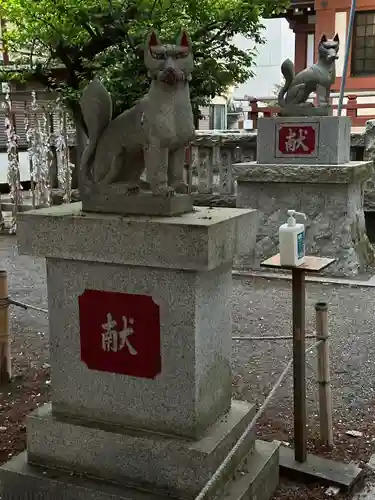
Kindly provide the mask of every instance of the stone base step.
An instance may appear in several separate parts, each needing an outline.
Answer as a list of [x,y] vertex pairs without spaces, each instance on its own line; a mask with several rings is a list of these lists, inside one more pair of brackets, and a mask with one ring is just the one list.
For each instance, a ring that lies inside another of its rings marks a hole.
[[113,484],[72,474],[66,471],[32,466],[27,463],[27,452],[23,452],[12,459],[1,467],[1,475],[0,496],[1,500],[164,500],[167,498]]
[[249,456],[244,464],[242,464],[237,473],[235,478],[232,482],[228,483],[222,495],[218,496],[218,500],[257,500],[269,500],[272,496],[278,485],[279,481],[279,442],[268,442],[256,440],[254,452]]
[[[65,471],[32,466],[27,463],[27,452],[23,452],[9,461],[1,467],[1,475],[0,498],[4,500],[140,500],[165,500],[169,497],[146,491],[142,491],[78,475],[70,474]],[[272,495],[278,484],[279,472],[279,442],[268,443],[256,440],[256,446],[254,451],[240,468],[234,480],[230,482],[218,497],[227,500],[258,500],[268,500]]]

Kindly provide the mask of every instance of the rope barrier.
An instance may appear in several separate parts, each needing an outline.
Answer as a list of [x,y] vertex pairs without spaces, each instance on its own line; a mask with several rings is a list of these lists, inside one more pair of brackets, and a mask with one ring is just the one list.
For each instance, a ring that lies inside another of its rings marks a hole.
[[[270,401],[285,378],[293,363],[293,359],[291,359],[268,395],[254,417],[238,440],[225,459],[218,468],[209,481],[208,481],[195,500],[205,500],[212,487],[218,482],[233,458],[248,436],[259,419],[261,417]],[[317,347],[323,341],[321,339],[305,350],[306,354]]]
[[[258,337],[242,336],[240,337],[232,337],[232,340],[238,340],[242,341],[243,340],[256,341],[260,341],[265,340],[263,341],[284,340],[292,340],[294,336],[272,336]],[[306,335],[305,338],[308,339],[316,339],[316,335]]]
[[[7,298],[9,299],[6,299],[8,304],[23,308],[23,309],[28,310],[26,309],[34,310],[38,312],[44,312],[42,313],[48,314],[48,310],[35,306],[23,303],[19,301],[17,301],[13,299]],[[0,306],[1,308],[1,304],[0,302]]]

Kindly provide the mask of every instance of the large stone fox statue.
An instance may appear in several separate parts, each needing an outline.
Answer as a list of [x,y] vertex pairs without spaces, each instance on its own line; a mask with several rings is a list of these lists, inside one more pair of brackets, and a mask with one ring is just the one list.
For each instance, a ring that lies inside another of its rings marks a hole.
[[133,107],[112,120],[112,103],[110,95],[102,84],[95,78],[86,88],[80,102],[83,117],[87,128],[89,141],[81,162],[81,187],[88,189],[94,184],[111,184],[120,182],[126,185],[128,193],[137,192],[141,185],[141,176],[146,169],[148,183],[142,183],[142,187],[150,189],[154,195],[170,196],[176,192],[185,194],[188,188],[183,179],[185,155],[185,146],[194,139],[195,131],[189,89],[189,84],[193,67],[193,58],[191,42],[187,31],[182,31],[175,45],[162,45],[155,31],[148,35],[144,51],[144,59],[151,82],[149,92]]
[[330,89],[336,78],[335,63],[338,58],[339,44],[339,37],[337,33],[333,39],[328,39],[325,34],[321,38],[318,49],[319,57],[318,62],[295,75],[294,65],[290,59],[285,60],[281,68],[282,73],[285,79],[285,83],[278,96],[278,103],[281,108],[294,108],[294,110],[299,107],[314,107],[311,103],[306,102],[312,92],[316,92],[320,107],[329,107]]

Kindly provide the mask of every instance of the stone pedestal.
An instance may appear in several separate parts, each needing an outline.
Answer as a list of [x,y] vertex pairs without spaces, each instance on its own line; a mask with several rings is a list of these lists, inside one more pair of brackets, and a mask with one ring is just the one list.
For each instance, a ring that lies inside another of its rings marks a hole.
[[237,164],[233,170],[238,182],[237,199],[237,207],[253,207],[259,211],[259,224],[254,258],[243,259],[244,266],[258,267],[261,261],[278,252],[278,230],[280,225],[286,221],[288,209],[293,209],[306,214],[306,254],[337,258],[337,261],[326,271],[337,276],[354,276],[374,262],[374,255],[372,246],[367,238],[363,207],[363,191],[365,182],[371,175],[373,168],[372,162],[352,162],[337,166],[325,165],[261,165],[254,162],[246,164]]
[[363,193],[365,184],[373,173],[373,162],[350,162],[350,119],[346,117],[272,117],[259,119],[257,161],[233,165],[233,176],[237,181],[237,207],[252,207],[259,211],[259,225],[255,250],[239,262],[241,268],[259,268],[260,262],[278,252],[278,227],[287,220],[287,210],[292,209],[306,214],[306,252],[311,255],[336,258],[337,262],[325,272],[338,276],[355,276],[374,263],[374,250],[368,239],[365,226]]
[[83,210],[86,212],[96,212],[113,214],[132,215],[169,216],[176,216],[193,211],[193,197],[189,194],[175,194],[169,197],[159,196],[155,196],[149,191],[142,191],[128,194],[126,186],[119,183],[105,185],[93,185],[88,189],[83,187],[80,191]]
[[[200,208],[179,217],[130,217],[81,212],[81,203],[24,213],[18,221],[19,246],[22,253],[46,257],[50,332],[50,352],[52,401],[31,414],[27,421],[27,451],[0,468],[2,498],[7,499],[38,499],[115,499],[172,495],[183,498],[194,498],[223,461],[255,414],[254,405],[231,400],[231,268],[235,254],[249,246],[257,214],[253,210]],[[217,484],[217,493],[222,492],[226,483],[226,494],[238,499],[239,486],[232,476],[247,457],[247,469],[240,474],[238,481],[245,490],[258,498],[269,498],[278,481],[278,448],[276,444],[255,443],[251,434],[233,459],[222,482]]]
[[257,163],[264,164],[306,164],[315,165],[342,164],[350,161],[351,121],[349,117],[271,117],[260,119],[258,125],[257,148]]

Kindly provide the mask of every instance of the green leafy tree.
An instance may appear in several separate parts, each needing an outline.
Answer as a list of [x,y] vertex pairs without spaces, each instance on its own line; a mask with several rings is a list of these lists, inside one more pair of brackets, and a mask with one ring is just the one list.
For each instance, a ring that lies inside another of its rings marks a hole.
[[[195,59],[195,67],[191,89],[193,107],[197,111],[199,106],[206,105],[213,96],[222,94],[231,85],[242,83],[252,76],[254,51],[238,49],[233,40],[236,35],[242,35],[261,44],[262,19],[282,11],[288,6],[290,0],[36,0],[0,0],[0,11],[7,22],[4,40],[14,62],[28,70],[22,72],[23,78],[33,77],[51,89],[60,91],[79,120],[79,109],[77,103],[81,90],[94,75],[100,76],[112,94],[116,114],[133,105],[136,100],[146,92],[149,84],[142,60],[142,44],[150,27],[158,29],[161,40],[173,41],[182,26],[188,30],[193,43]],[[57,65],[65,68],[63,81],[57,81],[52,77],[51,68]]]

